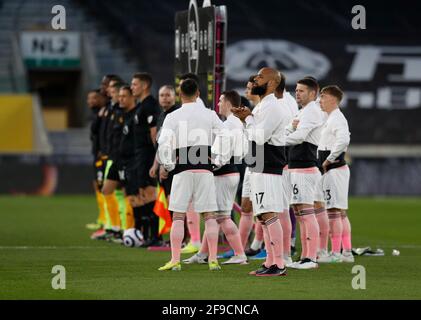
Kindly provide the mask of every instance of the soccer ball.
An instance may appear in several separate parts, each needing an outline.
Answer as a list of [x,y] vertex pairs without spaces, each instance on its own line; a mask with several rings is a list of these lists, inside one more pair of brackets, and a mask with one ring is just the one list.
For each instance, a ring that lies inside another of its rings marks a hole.
[[132,228],[125,230],[123,236],[123,242],[126,247],[139,247],[143,244],[144,240],[144,239],[143,235],[141,231],[135,228]]

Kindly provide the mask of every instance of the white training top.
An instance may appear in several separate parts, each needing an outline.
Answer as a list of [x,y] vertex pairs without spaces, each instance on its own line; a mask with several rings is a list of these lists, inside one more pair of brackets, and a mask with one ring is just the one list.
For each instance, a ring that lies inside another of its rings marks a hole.
[[257,110],[252,116],[248,116],[245,120],[246,124],[246,128],[245,133],[248,140],[253,141],[258,145],[262,145],[265,143],[276,146],[285,146],[285,136],[284,127],[285,111],[279,104],[278,100],[273,93],[263,98],[255,108]]
[[317,146],[319,143],[321,132],[322,126],[325,121],[325,117],[323,113],[318,104],[314,101],[312,101],[300,110],[295,118],[299,120],[297,128],[295,130],[292,126],[292,122],[285,128],[286,134],[286,145],[298,145],[307,142]]
[[232,114],[230,114],[224,123],[224,125],[230,132],[232,136],[231,139],[232,153],[230,154],[238,159],[244,158],[248,151],[248,144],[246,138],[244,134],[244,130],[243,124],[240,119]]
[[288,112],[289,110],[289,114],[288,125],[292,120],[298,113],[299,109],[298,110],[298,105],[295,99],[289,92],[285,91],[284,91],[282,100],[281,98],[279,101],[281,101],[286,105]]
[[164,121],[160,136],[158,142],[158,152],[159,160],[168,172],[175,168],[176,160],[174,156],[176,149],[185,148],[193,146],[212,146],[211,152],[216,155],[215,161],[214,165],[221,166],[227,163],[230,159],[231,150],[230,143],[231,135],[217,115],[213,110],[208,109],[200,102],[184,103],[179,109],[167,115]]
[[327,159],[328,161],[332,162],[342,153],[346,151],[349,145],[350,141],[350,135],[348,123],[345,117],[339,108],[337,108],[329,114],[326,122],[322,128],[320,142],[317,150],[324,151],[330,150],[331,152]]

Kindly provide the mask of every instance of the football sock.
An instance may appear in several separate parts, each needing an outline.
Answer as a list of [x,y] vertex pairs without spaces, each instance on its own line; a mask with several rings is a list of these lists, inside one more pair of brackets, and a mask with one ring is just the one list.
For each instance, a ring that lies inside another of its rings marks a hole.
[[317,258],[317,253],[319,242],[319,226],[316,218],[314,212],[314,208],[308,208],[300,210],[300,214],[302,219],[305,226],[306,233],[305,234],[305,238],[307,249],[305,256],[305,258],[309,258],[315,262]]
[[116,197],[114,193],[109,195],[104,195],[107,211],[109,215],[110,223],[112,229],[114,230],[121,227],[121,223],[118,208],[118,202]]
[[320,208],[315,210],[316,216],[320,231],[319,240],[319,250],[328,250],[329,227],[329,221],[327,213],[325,209],[326,208]]
[[172,256],[171,260],[172,264],[180,261],[181,247],[182,241],[184,237],[184,219],[180,218],[181,217],[176,217],[173,221],[170,233],[171,249]]
[[264,263],[265,267],[269,268],[269,267],[273,265],[273,253],[269,235],[267,227],[264,222],[258,222],[262,224],[263,233],[265,246],[266,250],[266,259]]
[[125,229],[135,228],[134,214],[133,209],[129,202],[128,198],[126,196],[125,200],[126,204],[125,221]]
[[298,215],[298,213],[297,211],[296,219],[298,222],[300,230],[301,251],[301,253],[300,260],[304,259],[306,254],[307,254],[307,250],[306,233],[306,227],[301,216]]
[[329,211],[328,215],[329,219],[330,228],[330,232],[332,248],[332,252],[336,253],[340,253],[341,247],[343,228],[342,219],[339,211]]
[[215,217],[207,217],[209,218],[205,218],[205,226],[207,241],[209,250],[209,261],[216,261],[217,259],[218,235],[219,229],[218,224],[216,221]]
[[133,214],[135,226],[136,229],[141,230],[143,234],[142,225],[142,221],[141,217],[142,213],[141,211],[141,207],[133,207]]
[[277,265],[280,268],[284,268],[283,253],[283,231],[278,216],[269,219],[264,222],[267,228],[269,237],[272,254],[273,263]]
[[135,228],[141,230],[143,234],[145,241],[150,239],[150,218],[147,214],[147,210],[146,210],[145,206],[141,206],[133,208],[134,212],[135,226]]
[[289,256],[291,255],[291,222],[290,218],[289,213],[286,209],[285,211],[278,214],[279,220],[282,228],[283,240],[283,254]]
[[247,244],[248,238],[252,229],[253,225],[253,213],[251,212],[241,212],[241,215],[239,223],[239,230],[241,242],[243,246],[244,250],[245,249]]
[[105,209],[105,200],[103,194],[97,190],[96,193],[96,198],[98,206],[99,213],[97,221],[97,223],[105,226],[106,222]]
[[244,249],[240,238],[239,231],[236,225],[230,217],[224,217],[223,219],[219,221],[219,224],[227,239],[229,244],[234,251],[235,255],[243,255],[244,253]]
[[255,223],[254,225],[255,235],[255,239],[261,243],[263,242],[263,232],[262,225],[258,223]]
[[351,237],[351,225],[349,219],[346,215],[342,215],[342,223],[343,227],[342,238],[342,246],[345,251],[350,251],[352,250]]
[[153,201],[146,204],[145,203],[145,208],[147,211],[148,216],[150,217],[151,225],[151,237],[152,239],[156,239],[160,238],[159,235],[159,217],[154,213],[153,209],[155,205],[155,201]]
[[206,229],[203,234],[201,247],[199,251],[200,254],[204,255],[208,255],[209,250],[207,238],[206,233]]
[[116,198],[118,202],[119,218],[120,216],[121,226],[123,229],[126,224],[126,203],[124,193],[121,189],[116,189],[115,192]]
[[200,235],[200,215],[194,211],[192,204],[190,204],[188,210],[186,214],[187,220],[187,226],[190,236],[190,240],[192,244],[200,246],[201,242]]

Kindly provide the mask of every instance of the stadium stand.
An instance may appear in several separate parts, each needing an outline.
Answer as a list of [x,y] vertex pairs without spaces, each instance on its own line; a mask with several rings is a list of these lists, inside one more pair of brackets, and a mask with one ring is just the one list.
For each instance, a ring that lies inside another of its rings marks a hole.
[[[381,68],[373,81],[348,81],[347,76],[356,52],[347,52],[348,45],[390,45],[417,50],[421,21],[418,17],[418,10],[413,2],[404,0],[399,10],[377,1],[370,1],[364,4],[368,13],[375,12],[368,20],[366,30],[355,31],[350,25],[352,1],[325,0],[321,5],[309,0],[295,1],[272,1],[270,7],[259,2],[218,0],[211,3],[228,6],[228,50],[239,42],[247,40],[271,40],[280,41],[282,45],[293,45],[288,50],[305,48],[321,53],[329,61],[330,71],[318,77],[322,85],[336,82],[346,91],[351,90],[358,97],[368,94],[368,105],[361,107],[351,103],[344,109],[350,121],[352,135],[351,152],[353,163],[353,173],[362,183],[351,185],[351,194],[416,194],[421,192],[416,171],[421,172],[421,130],[416,122],[419,117],[418,92],[419,84],[417,75],[408,74],[414,78],[406,82],[390,82],[390,73],[401,75],[403,67]],[[111,0],[65,0],[60,2],[66,9],[68,31],[79,31],[91,48],[92,59],[90,64],[94,72],[89,72],[89,85],[84,90],[97,86],[103,74],[116,73],[128,81],[133,71],[149,71],[154,77],[153,93],[156,94],[158,85],[174,82],[174,16],[177,11],[187,9],[188,0],[164,1],[144,1],[126,0],[117,3]],[[28,1],[0,0],[0,93],[29,93],[32,89],[17,49],[19,45],[17,33],[23,30],[36,30],[50,26],[52,6],[56,4],[53,0]],[[87,125],[87,112],[84,102],[84,93],[80,89],[77,105],[78,114],[72,114],[67,128],[49,130],[48,136],[53,148],[53,157],[62,161],[83,164],[89,163],[89,145]],[[379,106],[379,91],[384,87],[399,91],[397,97],[393,97],[392,105]],[[236,79],[227,71],[227,89],[243,88],[245,79]],[[399,177],[394,175],[382,176],[382,171],[394,172],[399,164],[402,175],[408,183],[405,187],[399,187]],[[281,54],[276,62],[279,69],[285,70],[296,62]],[[254,72],[268,61],[255,59],[249,68]],[[294,79],[286,71],[288,90],[294,90]],[[413,50],[412,61],[418,61],[419,53]],[[299,71],[312,74],[313,70],[304,68]],[[409,54],[397,51],[396,55],[404,56]],[[406,130],[401,125],[403,120],[406,124]],[[407,95],[401,93],[408,89]],[[414,102],[408,103],[410,97]]]
[[[10,38],[14,32],[22,30],[27,30],[44,28],[51,25],[52,14],[45,14],[46,12],[51,13],[51,8],[57,3],[53,0],[23,1],[3,0],[3,6],[0,10],[0,48],[1,52],[0,65],[1,70],[10,70],[2,74],[4,81],[2,81],[4,87],[0,88],[0,92],[12,92],[17,90],[13,86],[13,77],[10,71],[12,63],[11,61],[12,45]],[[121,47],[115,45],[107,32],[102,31],[90,17],[83,14],[83,11],[72,1],[66,0],[59,3],[66,8],[66,13],[67,29],[73,31],[77,31],[86,33],[94,48],[98,71],[97,80],[100,80],[101,74],[107,73],[119,73],[122,77],[126,78],[130,77],[132,70],[138,69],[136,63],[128,58]]]
[[[328,37],[345,37],[349,39],[359,37],[349,22],[351,17],[350,8],[355,4],[351,1],[344,1],[338,2],[333,0],[325,1],[321,4],[308,0],[301,1],[275,1],[271,2],[270,10],[258,2],[250,1],[211,1],[216,5],[227,5],[229,9],[229,18],[228,35],[229,43],[244,38],[260,37],[263,32],[267,38],[277,38],[281,35],[287,37],[309,37],[322,34]],[[149,2],[129,0],[123,1],[117,5],[111,0],[77,0],[78,4],[107,27],[107,31],[122,39],[120,42],[130,47],[142,68],[155,74],[160,82],[167,82],[172,81],[173,64],[168,49],[173,47],[174,19],[174,12],[186,9],[188,1],[179,0],[175,1]],[[386,36],[391,37],[398,36],[404,33],[409,37],[416,37],[421,27],[421,23],[413,6],[409,1],[405,12],[394,10],[393,6],[378,6],[376,1],[365,3],[367,12],[377,12],[370,16],[369,27],[363,32],[368,38]],[[383,22],[388,21],[387,27]]]

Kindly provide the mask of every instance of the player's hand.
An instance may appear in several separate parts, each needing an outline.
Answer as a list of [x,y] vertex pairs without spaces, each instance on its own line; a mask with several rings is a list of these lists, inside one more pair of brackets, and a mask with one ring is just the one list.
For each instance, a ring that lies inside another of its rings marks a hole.
[[158,165],[159,164],[154,163],[150,169],[149,171],[149,175],[151,178],[155,178],[157,177]]
[[294,119],[292,122],[292,127],[295,129],[297,129],[299,122],[300,122],[299,119]]
[[138,197],[140,201],[140,203],[145,203],[146,198],[145,194],[145,190],[143,188],[139,188],[139,192]]
[[250,109],[246,107],[242,107],[236,108],[238,107],[232,107],[231,110],[235,116],[239,118],[240,120],[244,122],[247,117],[252,114]]
[[159,177],[161,181],[167,179],[168,177],[168,173],[163,166],[160,166],[159,173]]
[[325,160],[322,165],[323,171],[325,174],[327,171],[328,166],[334,163],[338,163],[339,161],[340,160],[336,160],[332,162],[328,161],[330,160]]

